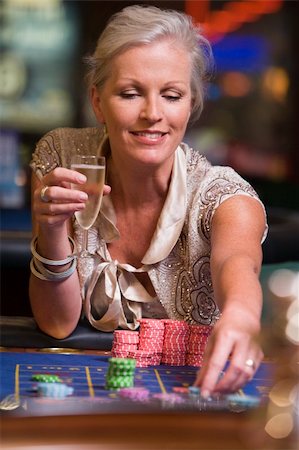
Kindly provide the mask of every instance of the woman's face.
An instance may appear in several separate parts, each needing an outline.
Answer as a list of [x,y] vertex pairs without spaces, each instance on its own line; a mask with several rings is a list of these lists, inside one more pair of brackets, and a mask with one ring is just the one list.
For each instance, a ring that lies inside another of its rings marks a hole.
[[113,58],[110,68],[110,75],[99,93],[95,88],[92,93],[93,108],[99,121],[106,124],[113,157],[124,163],[132,160],[156,166],[172,161],[174,152],[182,139],[190,116],[191,108],[191,65],[189,57],[180,45],[169,40],[164,40],[151,44],[129,49]]

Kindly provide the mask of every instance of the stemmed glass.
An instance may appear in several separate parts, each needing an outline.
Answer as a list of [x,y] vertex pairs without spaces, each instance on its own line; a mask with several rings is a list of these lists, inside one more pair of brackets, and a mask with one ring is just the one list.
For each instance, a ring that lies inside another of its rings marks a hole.
[[96,220],[100,210],[103,193],[103,188],[105,180],[105,157],[90,155],[76,155],[72,157],[71,164],[71,169],[79,172],[85,175],[87,179],[86,183],[73,185],[72,188],[83,191],[89,196],[85,207],[83,210],[75,212],[75,216],[79,224],[83,230],[83,236],[82,249],[79,256],[84,257],[90,256],[88,249],[88,231]]

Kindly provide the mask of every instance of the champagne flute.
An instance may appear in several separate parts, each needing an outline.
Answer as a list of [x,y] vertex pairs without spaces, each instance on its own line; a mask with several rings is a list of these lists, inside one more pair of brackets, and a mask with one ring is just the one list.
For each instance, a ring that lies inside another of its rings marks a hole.
[[103,194],[103,188],[105,180],[105,157],[90,155],[76,155],[72,157],[71,164],[71,169],[77,171],[86,176],[87,180],[83,185],[72,185],[72,188],[83,191],[88,195],[85,208],[82,210],[75,212],[76,219],[83,230],[83,236],[82,249],[79,256],[84,257],[90,256],[88,249],[88,231],[95,221],[99,213]]

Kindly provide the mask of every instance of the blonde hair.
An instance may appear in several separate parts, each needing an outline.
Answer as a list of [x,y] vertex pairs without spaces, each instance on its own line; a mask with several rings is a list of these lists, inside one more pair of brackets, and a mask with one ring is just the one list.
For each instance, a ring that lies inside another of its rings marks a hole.
[[171,38],[178,41],[190,55],[192,68],[191,77],[191,88],[193,104],[190,121],[195,121],[202,112],[207,82],[213,67],[213,58],[210,44],[201,34],[199,29],[193,22],[191,17],[181,12],[173,10],[162,10],[156,7],[136,5],[132,5],[125,8],[115,14],[111,17],[99,38],[94,53],[85,59],[88,69],[86,77],[89,89],[94,85],[100,90],[109,76],[109,63],[113,57],[129,48],[150,44],[164,38]]

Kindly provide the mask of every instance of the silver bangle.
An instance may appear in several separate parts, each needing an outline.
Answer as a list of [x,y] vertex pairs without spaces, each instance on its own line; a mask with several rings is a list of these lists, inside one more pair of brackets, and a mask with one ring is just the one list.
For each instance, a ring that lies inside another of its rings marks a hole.
[[62,272],[53,272],[45,268],[41,262],[34,258],[32,258],[30,262],[30,269],[32,274],[36,277],[44,281],[59,281],[63,280],[67,278],[74,273],[75,269],[76,271],[77,262],[76,258],[74,258],[70,267],[66,270]]
[[52,266],[60,266],[65,265],[71,262],[77,257],[75,253],[75,248],[76,246],[74,241],[69,235],[68,238],[70,243],[72,244],[73,248],[73,253],[65,259],[63,260],[52,260],[45,258],[38,254],[36,249],[37,241],[37,236],[36,236],[32,239],[31,244],[31,252],[35,259],[39,261],[44,264]]

